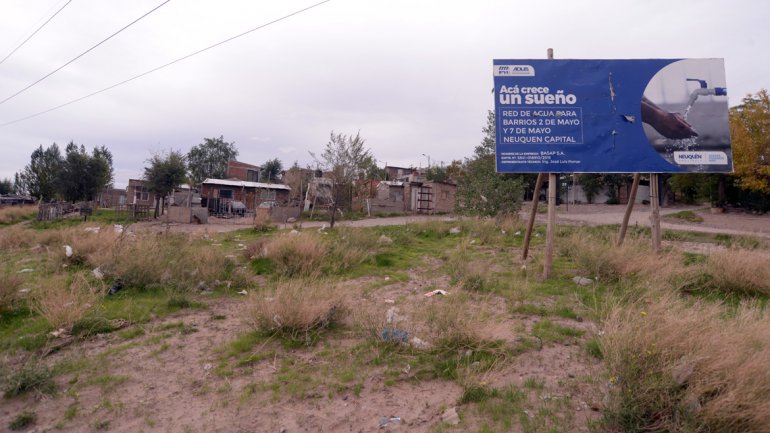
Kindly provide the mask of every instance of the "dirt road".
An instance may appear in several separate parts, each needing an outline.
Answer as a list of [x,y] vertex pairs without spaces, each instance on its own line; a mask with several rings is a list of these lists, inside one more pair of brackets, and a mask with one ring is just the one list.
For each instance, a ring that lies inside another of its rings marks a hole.
[[[720,214],[712,214],[707,208],[690,206],[661,209],[662,222],[660,227],[667,229],[709,233],[758,236],[770,239],[770,215],[755,215],[736,211]],[[557,208],[557,220],[558,224],[577,225],[598,225],[621,224],[626,206],[616,205],[595,205],[562,205]],[[154,221],[138,223],[134,227],[147,230],[198,233],[220,233],[251,227],[251,219],[227,219],[209,218],[209,224],[199,225],[166,223]],[[449,221],[457,217],[444,215],[432,216],[418,215],[382,218],[375,218],[352,221],[341,221],[336,224],[345,227],[365,227],[399,225],[435,220]],[[632,213],[629,222],[631,226],[650,226],[650,205],[637,205]],[[690,222],[666,216],[685,210],[692,211],[702,218],[704,222]],[[328,222],[320,221],[303,221],[300,225],[304,228],[317,228],[328,226]],[[520,213],[521,218],[526,219],[530,213],[526,205]],[[543,213],[537,215],[536,222],[545,223],[547,215]],[[279,224],[279,228],[291,228],[293,224]]]

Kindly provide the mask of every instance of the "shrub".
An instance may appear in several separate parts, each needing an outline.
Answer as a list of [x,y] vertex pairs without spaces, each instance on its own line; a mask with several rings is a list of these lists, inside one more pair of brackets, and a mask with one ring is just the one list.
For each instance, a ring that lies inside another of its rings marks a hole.
[[264,293],[251,293],[247,299],[243,314],[244,319],[248,326],[256,331],[278,335],[293,341],[305,342],[309,344],[315,341],[321,331],[339,322],[344,309],[341,293],[331,283],[314,280],[304,280],[298,279],[279,282],[276,287]]
[[11,266],[6,266],[0,269],[0,313],[12,310],[16,307],[19,297],[19,290],[24,280],[9,267]]
[[328,250],[326,243],[313,233],[304,232],[299,234],[286,234],[275,237],[265,244],[264,255],[273,262],[275,271],[280,275],[286,277],[319,275],[322,271],[323,262]]
[[4,225],[13,224],[17,222],[34,218],[37,213],[37,206],[33,205],[29,206],[20,206],[0,207],[0,225]]
[[3,392],[5,398],[11,398],[22,394],[32,390],[36,390],[41,392],[50,394],[54,392],[56,388],[52,371],[42,364],[33,362],[24,366],[20,369],[7,376],[3,377]]
[[706,269],[711,279],[711,285],[716,290],[727,293],[734,293],[742,295],[770,295],[770,255],[758,251],[736,250],[715,251],[708,257]]
[[605,335],[601,340],[601,352],[611,375],[610,398],[605,417],[609,424],[624,431],[687,432],[695,431],[726,432],[743,431],[770,432],[770,402],[767,398],[770,393],[770,317],[758,308],[749,304],[742,305],[732,314],[728,314],[723,305],[703,302],[688,303],[668,293],[658,297],[642,300],[632,306],[615,308],[605,323]]
[[104,294],[104,287],[99,283],[90,280],[82,273],[77,273],[72,276],[71,281],[64,277],[57,277],[52,280],[49,285],[43,288],[38,288],[33,292],[32,301],[33,308],[55,328],[70,328],[77,322],[84,318],[89,310],[96,306]]
[[232,275],[235,267],[234,262],[224,256],[222,252],[212,247],[194,245],[190,237],[182,234],[151,235],[139,235],[134,238],[125,237],[118,242],[111,262],[106,265],[108,271],[123,280],[126,286],[140,288],[164,288],[174,291],[185,291],[194,289],[201,281],[211,284],[216,280],[225,281]]
[[24,429],[29,426],[33,425],[37,420],[37,416],[35,412],[24,411],[16,416],[9,425],[9,430],[20,430]]
[[337,271],[349,269],[362,263],[375,255],[378,249],[378,237],[374,232],[367,230],[342,228],[344,229],[338,229],[336,237],[331,244],[330,248],[329,257],[331,260],[331,266]]

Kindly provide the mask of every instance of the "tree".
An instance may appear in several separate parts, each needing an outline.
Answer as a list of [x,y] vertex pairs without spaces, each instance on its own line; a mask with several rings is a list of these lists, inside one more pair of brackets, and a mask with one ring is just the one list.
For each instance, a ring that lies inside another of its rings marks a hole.
[[112,155],[104,146],[94,148],[90,156],[83,145],[78,146],[74,142],[70,142],[65,149],[65,155],[58,174],[58,183],[57,188],[61,196],[67,201],[94,200],[100,192],[111,183],[113,178]]
[[340,199],[340,189],[349,190],[353,187],[354,180],[364,177],[367,168],[374,164],[374,158],[369,149],[364,147],[365,139],[361,137],[359,131],[355,136],[335,133],[331,130],[330,137],[320,158],[311,152],[311,156],[315,159],[317,163],[327,171],[333,182],[334,191],[330,224],[333,228],[336,213]]
[[6,195],[11,194],[14,190],[14,185],[10,178],[6,178],[1,180],[0,181],[0,195]]
[[587,202],[592,205],[594,197],[599,193],[603,185],[602,178],[601,174],[588,173],[581,173],[578,178],[580,185],[586,197]]
[[743,104],[730,110],[730,123],[736,184],[739,188],[762,194],[770,194],[770,97],[767,90],[762,89],[755,95],[748,95],[743,100]]
[[449,178],[446,167],[434,166],[427,168],[425,172],[425,176],[427,180],[437,182],[445,182],[449,180]]
[[261,172],[260,180],[265,180],[269,183],[278,179],[283,168],[281,161],[277,158],[267,161],[263,164]]
[[458,180],[456,205],[458,212],[492,216],[516,212],[520,207],[523,190],[521,176],[497,173],[495,166],[495,117],[493,112],[489,111],[487,115],[487,122],[482,131],[484,135],[480,144],[475,147],[473,159],[465,159],[461,176]]
[[36,150],[32,152],[30,163],[19,173],[15,177],[17,187],[20,193],[28,194],[44,201],[49,201],[55,199],[57,192],[57,181],[62,162],[62,157],[57,144],[55,142],[45,150],[41,144]]
[[233,142],[226,142],[221,135],[219,138],[204,138],[204,142],[192,148],[187,155],[187,164],[189,168],[189,173],[190,181],[195,185],[200,185],[206,178],[213,178],[224,179],[227,174],[227,165],[229,161],[235,160],[238,155],[238,151],[235,147]]
[[186,181],[187,166],[185,162],[185,156],[179,151],[171,150],[167,153],[153,155],[148,161],[149,166],[144,166],[144,179],[146,182],[148,190],[155,194],[156,200],[155,216],[157,219],[159,212],[159,207],[167,195],[173,192],[174,188],[180,185]]

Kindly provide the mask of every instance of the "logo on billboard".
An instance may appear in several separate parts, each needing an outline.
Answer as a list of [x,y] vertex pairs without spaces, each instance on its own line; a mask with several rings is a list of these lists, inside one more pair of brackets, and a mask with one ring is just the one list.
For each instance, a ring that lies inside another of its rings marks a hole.
[[725,152],[715,151],[674,151],[674,162],[680,165],[728,165],[728,159]]
[[529,65],[494,65],[494,76],[535,76],[535,71],[533,66]]

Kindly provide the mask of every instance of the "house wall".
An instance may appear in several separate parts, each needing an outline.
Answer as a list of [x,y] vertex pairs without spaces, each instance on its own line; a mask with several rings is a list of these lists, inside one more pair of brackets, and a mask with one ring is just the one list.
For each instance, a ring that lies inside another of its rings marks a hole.
[[99,202],[99,206],[104,207],[113,207],[117,205],[129,203],[126,190],[124,189],[111,188],[105,190],[100,193]]
[[426,185],[432,186],[433,198],[433,213],[449,213],[453,212],[455,208],[456,192],[456,185],[447,183],[437,182],[431,182]]
[[227,178],[234,178],[240,180],[258,182],[260,167],[258,166],[237,161],[228,161],[227,174]]
[[[143,180],[133,179],[129,179],[126,195],[126,204],[134,204],[154,206],[155,200],[155,195],[151,192],[146,192],[145,182]],[[142,193],[137,195],[137,191]]]
[[[252,210],[259,206],[260,203],[267,201],[274,201],[280,205],[288,204],[289,200],[289,195],[290,191],[282,189],[267,189],[245,188],[234,186],[222,186],[218,185],[204,184],[201,190],[201,197],[210,198],[221,198],[227,200],[233,200],[242,202],[248,210]],[[230,194],[222,194],[223,189],[225,191],[231,191],[232,197],[222,197]]]

